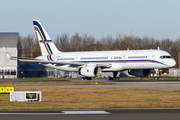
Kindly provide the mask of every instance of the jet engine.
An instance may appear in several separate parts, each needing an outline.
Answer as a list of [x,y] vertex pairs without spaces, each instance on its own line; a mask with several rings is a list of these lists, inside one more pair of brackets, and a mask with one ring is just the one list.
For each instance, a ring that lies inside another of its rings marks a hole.
[[95,77],[101,74],[101,68],[98,66],[92,65],[94,66],[87,66],[79,68],[78,72],[79,74],[80,75],[88,77]]
[[130,70],[127,72],[131,75],[133,75],[139,77],[144,77],[149,75],[151,71],[150,69],[134,69]]

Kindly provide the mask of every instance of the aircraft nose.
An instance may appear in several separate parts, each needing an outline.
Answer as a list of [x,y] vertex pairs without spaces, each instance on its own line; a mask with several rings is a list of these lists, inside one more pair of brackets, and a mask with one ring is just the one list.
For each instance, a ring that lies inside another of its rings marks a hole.
[[170,67],[174,67],[176,65],[176,61],[174,59],[169,61],[169,65]]

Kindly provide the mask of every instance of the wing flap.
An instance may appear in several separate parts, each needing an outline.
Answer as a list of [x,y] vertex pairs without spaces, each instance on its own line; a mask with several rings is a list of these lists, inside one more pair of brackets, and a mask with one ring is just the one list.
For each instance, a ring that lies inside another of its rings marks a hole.
[[[71,65],[76,67],[81,66],[88,64],[90,63],[79,62],[67,61],[68,62],[64,61],[65,62],[61,61],[47,61],[36,59],[32,60],[24,59],[19,59],[19,61],[30,62],[35,62],[41,64],[55,64],[60,66],[63,65]],[[111,64],[102,64],[104,63],[100,64],[96,64],[95,62],[96,65],[102,68],[107,68],[111,67]]]
[[85,63],[79,62],[73,62],[67,61],[69,62],[64,62],[60,61],[62,62],[56,61],[47,61],[35,59],[35,60],[21,59],[18,60],[20,61],[29,62],[33,62],[43,64],[52,64],[63,65],[67,65],[80,66],[85,65]]

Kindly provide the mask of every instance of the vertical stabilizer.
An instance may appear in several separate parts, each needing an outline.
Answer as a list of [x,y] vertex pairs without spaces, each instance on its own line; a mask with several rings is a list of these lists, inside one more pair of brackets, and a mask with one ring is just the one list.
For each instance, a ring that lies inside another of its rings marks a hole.
[[41,55],[49,55],[61,52],[59,51],[58,51],[57,47],[56,47],[46,31],[39,20],[34,20],[33,22],[36,35],[39,45],[41,53]]

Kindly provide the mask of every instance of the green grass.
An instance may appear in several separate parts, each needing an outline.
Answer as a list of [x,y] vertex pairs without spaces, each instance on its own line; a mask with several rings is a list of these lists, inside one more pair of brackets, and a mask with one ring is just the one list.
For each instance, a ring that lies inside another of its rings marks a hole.
[[86,81],[34,81],[36,82],[32,81],[12,81],[8,82],[4,81],[0,81],[0,86],[37,86],[52,85],[96,85],[94,84],[101,85],[113,84],[115,83],[107,82],[102,82]]
[[3,80],[81,80],[81,78],[49,78],[46,77],[42,78],[12,78],[0,79],[0,81]]
[[[35,91],[42,91],[42,102],[10,102],[9,98],[9,94],[0,94],[0,110],[15,110],[36,109],[91,109],[112,108],[147,108],[168,107],[180,107],[180,95],[179,97],[180,91],[165,91],[161,90],[131,89],[106,89],[84,88],[61,88],[59,89],[33,89]],[[32,89],[17,89],[17,91],[31,91]]]

